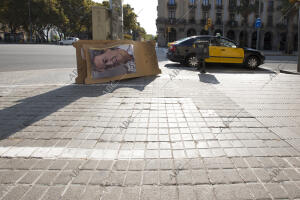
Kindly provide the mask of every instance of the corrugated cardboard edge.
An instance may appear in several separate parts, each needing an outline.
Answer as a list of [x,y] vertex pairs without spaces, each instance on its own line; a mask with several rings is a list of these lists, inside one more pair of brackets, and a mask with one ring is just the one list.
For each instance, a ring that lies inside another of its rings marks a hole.
[[[139,77],[146,76],[157,75],[161,73],[161,71],[158,66],[158,62],[155,49],[155,41],[147,42],[137,42],[129,40],[121,40],[109,41],[105,40],[99,41],[91,41],[93,40],[87,41],[82,40],[77,42],[72,45],[76,48],[77,66],[78,76],[76,79],[76,84],[91,84],[102,83],[120,80]],[[121,45],[124,44],[134,44],[134,49],[135,59],[137,71],[136,73],[117,76],[114,77],[95,80],[92,79],[90,72],[91,64],[89,59],[83,60],[81,54],[81,49],[83,48],[85,52],[85,57],[89,58],[88,48],[102,48],[109,47],[117,45]]]

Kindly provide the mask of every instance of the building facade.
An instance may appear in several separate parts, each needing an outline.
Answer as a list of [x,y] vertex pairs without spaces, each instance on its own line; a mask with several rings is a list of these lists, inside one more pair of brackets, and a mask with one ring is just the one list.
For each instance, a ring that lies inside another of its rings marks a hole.
[[[287,18],[283,16],[279,8],[281,3],[281,0],[260,0],[260,5],[258,0],[249,0],[249,9],[244,7],[242,0],[158,0],[158,17],[156,22],[157,26],[158,42],[158,46],[166,46],[168,42],[195,35],[204,35],[208,34],[213,35],[219,33],[247,47],[256,48],[257,38],[257,30],[255,27],[255,22],[257,18],[261,18],[262,25],[259,32],[259,49],[268,50],[284,50],[287,42],[288,33],[287,32]],[[295,40],[293,50],[297,50],[297,17],[296,15],[288,22],[293,24],[291,31],[292,39]],[[207,27],[208,21],[211,21],[211,26]]]

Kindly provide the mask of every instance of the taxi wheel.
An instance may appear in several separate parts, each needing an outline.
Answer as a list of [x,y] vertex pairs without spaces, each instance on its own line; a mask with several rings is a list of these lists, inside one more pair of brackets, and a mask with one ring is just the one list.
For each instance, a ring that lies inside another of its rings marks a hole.
[[192,55],[188,57],[187,60],[187,64],[191,67],[196,67],[194,68],[198,67],[199,63],[199,62],[198,58],[194,55]]
[[251,56],[246,59],[246,63],[247,67],[248,67],[253,70],[257,68],[259,64],[259,59],[255,56]]

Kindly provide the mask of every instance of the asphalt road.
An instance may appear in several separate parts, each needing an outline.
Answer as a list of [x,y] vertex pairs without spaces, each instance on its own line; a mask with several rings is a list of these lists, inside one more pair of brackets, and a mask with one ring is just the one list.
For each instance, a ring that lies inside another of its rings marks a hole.
[[45,45],[16,45],[8,44],[10,45],[2,44],[0,47],[0,72],[15,71],[37,70],[42,69],[54,69],[71,68],[75,68],[76,66],[75,48],[72,46]]
[[[76,68],[75,48],[72,46],[44,45],[22,45],[2,44],[0,47],[0,72],[25,71],[30,70],[53,69],[63,69],[67,68],[72,69]],[[283,68],[294,68],[296,63],[297,57],[295,56],[267,56],[266,61],[264,66],[276,70],[278,66],[282,69]],[[165,58],[166,49],[162,49],[158,48],[157,52],[160,63],[160,65],[165,63],[161,61],[168,61],[166,57]]]

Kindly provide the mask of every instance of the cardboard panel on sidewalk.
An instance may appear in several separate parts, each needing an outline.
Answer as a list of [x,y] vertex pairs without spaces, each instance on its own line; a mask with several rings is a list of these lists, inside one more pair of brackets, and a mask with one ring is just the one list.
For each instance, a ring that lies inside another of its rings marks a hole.
[[155,48],[155,42],[139,42],[123,40],[111,41],[82,41],[77,42],[73,45],[76,49],[78,76],[76,79],[76,83],[81,84],[85,83],[86,84],[103,83],[113,81],[145,76],[156,75],[161,73],[158,64]]

